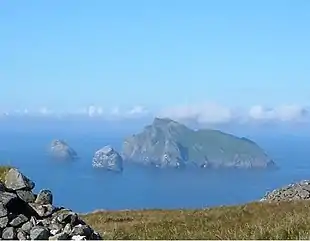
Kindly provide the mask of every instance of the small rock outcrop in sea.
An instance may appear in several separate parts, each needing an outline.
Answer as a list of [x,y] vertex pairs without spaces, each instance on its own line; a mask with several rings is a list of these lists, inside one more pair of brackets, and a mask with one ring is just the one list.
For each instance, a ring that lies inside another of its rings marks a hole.
[[96,151],[93,158],[92,165],[94,167],[99,168],[103,168],[112,171],[121,172],[123,169],[123,160],[119,153],[112,148],[112,147],[108,145],[109,146],[104,146],[104,147]]
[[307,200],[310,200],[310,180],[305,180],[297,183],[293,183],[275,190],[266,193],[265,195],[260,201],[278,202],[283,201]]
[[69,209],[56,207],[53,204],[53,196],[51,190],[41,190],[36,196],[32,191],[35,185],[32,181],[16,169],[10,169],[5,178],[5,183],[0,182],[1,189],[0,194],[0,235],[2,239],[9,240],[102,240],[101,236],[96,232],[79,217],[78,214]]
[[50,151],[53,157],[58,159],[65,160],[72,160],[77,158],[77,154],[74,149],[69,146],[65,141],[61,140],[53,140],[51,144]]
[[276,166],[275,164],[267,154],[254,142],[245,138],[242,138],[216,130],[209,129],[193,130],[180,123],[167,118],[155,118],[152,124],[148,125],[139,133],[125,139],[122,150],[122,156],[124,161],[132,162],[145,165],[150,165],[161,168],[169,167],[176,168],[191,166],[202,168],[246,168],[244,169],[258,168],[263,169]]

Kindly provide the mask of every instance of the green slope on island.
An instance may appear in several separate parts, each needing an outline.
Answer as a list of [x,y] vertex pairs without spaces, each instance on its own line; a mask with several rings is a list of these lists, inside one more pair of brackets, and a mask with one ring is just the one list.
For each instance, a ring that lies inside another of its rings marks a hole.
[[218,168],[221,167],[247,168],[267,168],[275,165],[269,156],[254,142],[245,138],[241,138],[216,130],[205,129],[196,131],[189,128],[182,124],[167,118],[155,118],[152,124],[145,127],[141,132],[126,139],[123,144],[122,154],[123,160],[148,165],[153,165],[159,167],[179,167],[190,166]]

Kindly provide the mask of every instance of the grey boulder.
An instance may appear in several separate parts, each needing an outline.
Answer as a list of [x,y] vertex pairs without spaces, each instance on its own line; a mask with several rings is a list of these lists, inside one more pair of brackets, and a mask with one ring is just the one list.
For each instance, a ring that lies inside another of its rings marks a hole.
[[33,182],[19,171],[18,169],[12,168],[11,168],[6,175],[5,180],[5,185],[7,189],[14,190],[32,190],[35,186],[34,182]]
[[30,232],[30,236],[31,240],[48,240],[50,235],[50,234],[49,230],[45,227],[40,226],[36,226],[32,228]]
[[36,197],[35,196],[31,191],[27,190],[17,190],[16,193],[18,197],[22,200],[27,203],[31,203],[35,201]]
[[7,227],[3,230],[2,234],[2,238],[6,240],[13,240],[17,237],[17,233],[15,229],[12,227]]
[[40,191],[35,201],[35,203],[44,205],[48,204],[52,204],[53,202],[53,196],[51,191],[46,189],[44,189]]
[[10,223],[11,226],[16,227],[20,226],[28,221],[28,219],[24,214],[20,214],[14,218]]
[[92,166],[98,168],[102,168],[107,170],[119,172],[123,171],[123,160],[119,153],[110,146],[108,145],[100,149],[95,152],[92,163]]

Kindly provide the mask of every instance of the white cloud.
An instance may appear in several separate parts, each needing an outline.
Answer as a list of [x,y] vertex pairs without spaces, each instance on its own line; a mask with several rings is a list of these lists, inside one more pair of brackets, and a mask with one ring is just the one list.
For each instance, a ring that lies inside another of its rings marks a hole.
[[173,119],[182,120],[191,119],[196,121],[199,123],[226,123],[232,121],[236,115],[232,109],[213,103],[206,103],[204,104],[190,105],[180,106],[169,108],[160,111],[159,116],[172,118]]
[[251,119],[258,120],[262,120],[283,121],[301,121],[305,120],[309,117],[307,108],[303,107],[304,106],[292,105],[284,105],[272,108],[268,108],[258,105],[257,106],[253,106],[249,111],[249,116]]
[[112,115],[119,116],[120,115],[120,111],[119,107],[114,107],[111,112]]
[[144,115],[149,113],[147,109],[145,107],[141,106],[135,106],[127,112],[127,115],[134,116],[139,116]]
[[140,118],[144,116],[149,114],[149,112],[145,107],[137,105],[132,108],[126,110],[122,109],[122,110],[118,107],[116,107],[112,108],[110,112],[106,113],[104,116],[108,118],[110,117],[115,118],[125,118],[123,119],[130,118]]
[[99,107],[92,105],[88,107],[88,116],[90,117],[101,116],[103,114],[103,110],[102,107],[98,106]]
[[88,109],[88,114],[91,118],[92,117],[96,114],[96,107],[94,106],[89,106]]
[[159,112],[158,117],[167,117],[178,120],[193,120],[199,123],[204,124],[222,124],[232,122],[242,123],[254,121],[256,122],[263,121],[263,122],[270,121],[277,121],[286,122],[301,121],[310,120],[309,112],[306,107],[295,105],[284,105],[271,108],[266,107],[259,105],[253,106],[245,110],[239,110],[230,108],[220,105],[213,103],[208,103],[204,104],[200,104],[179,106],[168,108],[166,108]]
[[103,113],[103,109],[100,107],[98,107],[97,110],[97,114],[101,116]]
[[39,110],[39,114],[44,115],[48,115],[53,114],[53,111],[47,108],[47,107],[43,107]]
[[[180,121],[192,121],[198,124],[223,124],[234,123],[243,124],[250,123],[283,122],[305,122],[310,121],[309,109],[307,107],[298,105],[283,105],[272,107],[266,107],[262,105],[257,105],[244,109],[231,108],[214,103],[199,103],[197,104],[193,104],[173,106],[158,111],[151,111],[141,105],[137,105],[127,109],[120,109],[119,107],[111,108],[102,108],[98,106],[92,105],[85,108],[73,111],[63,112],[68,115],[82,115],[92,117],[99,117],[105,119],[131,119],[149,117],[151,118],[155,116],[162,117],[166,117]],[[57,115],[57,112],[51,110],[45,107],[35,111],[31,111],[26,108],[22,110],[9,112],[7,113],[14,115],[37,115],[44,116]]]

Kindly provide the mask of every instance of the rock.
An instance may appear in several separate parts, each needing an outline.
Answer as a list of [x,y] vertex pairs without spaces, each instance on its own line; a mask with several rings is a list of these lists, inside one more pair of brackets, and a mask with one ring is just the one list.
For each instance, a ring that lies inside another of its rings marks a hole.
[[7,215],[8,213],[7,208],[2,204],[4,203],[0,203],[0,217],[8,216]]
[[61,140],[53,140],[51,144],[50,150],[52,157],[62,160],[73,160],[77,158],[77,154],[74,149],[69,146],[65,141]]
[[3,230],[2,234],[2,238],[6,240],[12,240],[16,239],[17,235],[17,234],[16,230],[12,227],[7,227]]
[[61,210],[55,213],[58,222],[61,223],[67,223],[73,226],[76,224],[78,224],[78,215],[70,210]]
[[6,188],[4,183],[0,181],[0,192],[2,192],[6,191]]
[[93,231],[93,233],[90,239],[93,240],[102,240],[102,238],[98,232]]
[[47,228],[40,226],[35,226],[31,229],[30,234],[30,236],[31,240],[48,240],[50,235],[49,230]]
[[15,201],[17,200],[17,195],[13,193],[5,192],[0,192],[0,202],[6,207],[10,206]]
[[87,240],[85,236],[75,235],[76,236],[72,236],[72,240]]
[[33,195],[32,191],[26,190],[17,190],[16,193],[19,198],[25,202],[30,203],[34,202],[36,198],[34,194]]
[[29,222],[24,223],[21,227],[22,230],[28,234],[29,234],[31,229],[36,225],[31,221],[27,221]]
[[52,220],[49,216],[49,218],[45,218],[37,221],[37,225],[42,226],[48,227],[52,224]]
[[20,190],[22,189],[27,190],[31,190],[33,189],[35,185],[34,182],[33,182],[21,173],[21,172],[14,168],[11,168],[6,175],[5,180],[5,185],[7,189],[14,190]]
[[306,180],[297,183],[293,183],[283,187],[274,190],[265,194],[265,196],[259,201],[277,202],[284,201],[305,200],[310,200],[310,181]]
[[103,168],[108,170],[113,171],[121,172],[123,169],[123,160],[119,153],[114,150],[111,146],[106,146],[96,151],[93,158],[92,165],[94,167],[99,168]]
[[241,168],[248,169],[252,168],[263,169],[275,167],[275,163],[271,159],[257,144],[250,140],[242,138],[216,130],[207,129],[193,130],[180,123],[167,118],[155,118],[153,122],[147,126],[139,133],[125,139],[123,145],[121,154],[124,161],[145,165],[153,166],[159,168],[182,168],[186,167],[207,168]]
[[34,184],[20,172],[15,169],[7,176],[6,188],[5,188],[0,191],[0,241],[1,239],[38,240],[60,240],[73,238],[78,240],[91,239],[101,239],[94,230],[79,218],[78,214],[69,209],[53,206],[53,196],[51,191],[46,189],[41,190],[38,195],[34,194],[31,190],[34,186]]
[[19,214],[19,215],[12,220],[11,219],[10,225],[14,227],[17,227],[27,222],[28,220],[28,219],[25,215],[21,214]]
[[46,189],[42,190],[41,190],[38,195],[35,201],[35,203],[40,204],[52,204],[53,202],[53,196],[51,191]]
[[73,228],[71,232],[71,236],[85,236],[86,238],[90,237],[93,232],[91,228],[87,225],[84,225],[80,224],[74,227]]
[[[52,235],[55,235],[61,233],[63,230],[63,225],[62,225],[58,223],[53,223],[51,224],[50,224],[48,228],[49,228]],[[65,232],[68,234],[71,232]]]
[[72,230],[72,227],[70,223],[66,224],[63,230],[65,233],[70,234]]
[[54,235],[55,236],[51,236],[50,235],[49,240],[67,240],[69,236],[67,233],[63,232],[59,233]]
[[35,218],[33,215],[30,219],[31,224],[34,226],[36,226],[37,222],[38,222],[36,218]]
[[0,220],[0,228],[2,229],[6,227],[7,227],[7,226],[9,222],[9,220],[7,216],[3,216],[5,217],[1,217]]
[[29,240],[30,238],[30,236],[24,231],[20,229],[17,231],[17,239],[20,240]]
[[53,212],[55,208],[50,204],[44,205],[39,204],[35,203],[29,203],[30,207],[34,210],[39,217],[46,217],[50,216]]
[[37,195],[32,192],[33,191],[25,190],[18,190],[14,193],[16,193],[17,197],[21,200],[26,203],[34,203],[36,199]]

